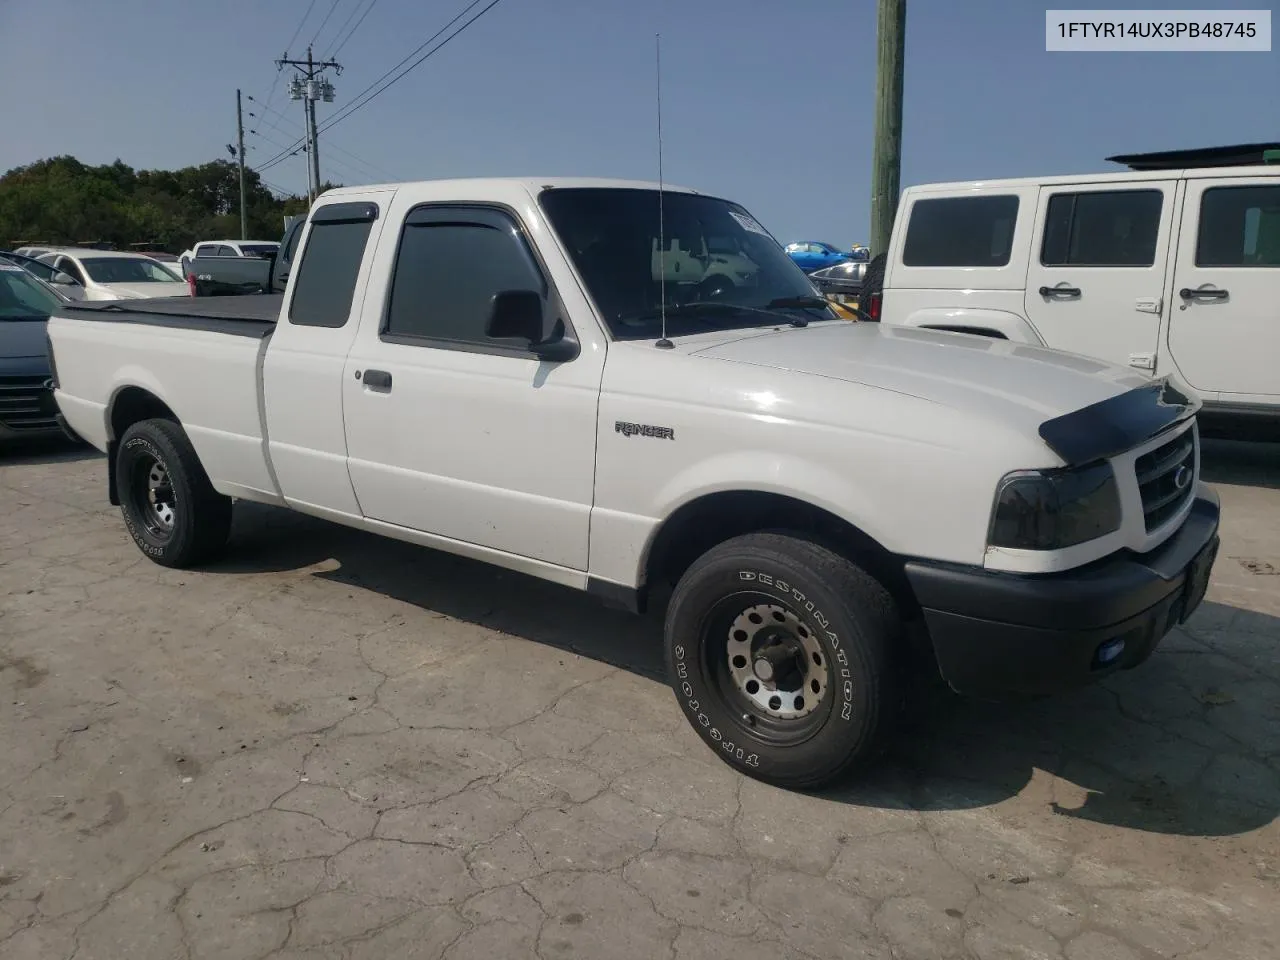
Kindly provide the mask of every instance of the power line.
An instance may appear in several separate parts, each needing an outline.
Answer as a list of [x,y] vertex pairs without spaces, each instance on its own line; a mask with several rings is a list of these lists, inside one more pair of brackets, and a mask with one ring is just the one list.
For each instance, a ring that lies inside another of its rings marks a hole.
[[351,38],[359,28],[375,5],[377,4],[378,0],[371,0],[360,17],[347,35],[328,55],[330,58],[335,57]]
[[309,17],[311,12],[314,7],[316,0],[311,0],[307,8],[293,35],[285,47],[286,55],[288,50],[298,38],[304,25]]
[[341,0],[333,0],[328,12],[322,20],[311,41],[313,46]]
[[[499,4],[503,0],[492,0],[469,20],[462,24],[459,28],[385,84],[364,98],[329,119],[321,128],[321,132],[326,131],[367,104],[445,46],[474,23]],[[467,10],[475,6],[479,0],[468,5]],[[451,24],[467,12],[464,10]]]
[[[367,170],[360,170],[355,163],[363,163],[359,158],[352,155],[353,161],[345,161],[337,157],[330,157],[328,162],[346,170],[350,174],[354,174],[357,179],[367,182],[374,182],[383,176],[372,177]],[[248,133],[280,149],[287,149],[286,145],[256,130],[250,129]],[[328,143],[328,150],[339,150],[334,144]],[[305,148],[300,147],[291,154],[296,155]]]
[[[429,45],[482,1],[474,0],[435,34],[357,96],[350,106],[340,111],[321,126],[318,132],[325,132],[367,104],[414,69],[500,3],[502,0],[492,0],[476,14],[420,57],[394,76],[390,76],[409,59]],[[284,159],[287,154],[283,154],[267,161],[263,168],[268,168]]]
[[405,64],[448,30],[454,24],[484,0],[472,0],[459,13],[439,30],[357,95],[353,100],[353,105]]
[[[397,179],[395,175],[358,155],[330,142],[328,148],[346,156],[351,160],[382,178],[393,180]],[[302,126],[296,121],[279,111],[259,101],[251,95],[246,95],[249,100],[266,112],[275,115],[280,123],[284,123],[296,128]],[[256,130],[251,130],[252,133],[284,150],[294,149],[271,138]],[[286,133],[277,126],[267,132],[275,132]],[[265,116],[258,119],[265,120],[271,119]],[[249,116],[256,117],[251,110]],[[352,164],[344,164],[350,169]],[[294,143],[301,143],[301,138]],[[365,172],[360,176],[367,176]]]

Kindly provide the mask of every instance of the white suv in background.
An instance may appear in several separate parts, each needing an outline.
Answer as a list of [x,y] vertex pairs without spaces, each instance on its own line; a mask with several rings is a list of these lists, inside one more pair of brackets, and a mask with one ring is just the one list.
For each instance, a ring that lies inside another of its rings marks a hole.
[[1245,435],[1275,436],[1280,429],[1280,166],[1256,165],[922,185],[905,189],[886,258],[882,301],[872,307],[883,324],[954,330],[1046,346],[1128,366],[1152,375],[1170,375],[1203,399],[1202,428]]

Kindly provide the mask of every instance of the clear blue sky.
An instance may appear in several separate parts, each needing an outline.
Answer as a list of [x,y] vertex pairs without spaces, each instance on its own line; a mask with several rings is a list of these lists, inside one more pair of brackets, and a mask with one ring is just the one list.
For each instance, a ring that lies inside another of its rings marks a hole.
[[[844,244],[867,240],[875,59],[875,0],[505,0],[401,81],[321,138],[322,174],[345,183],[468,175],[594,175],[655,179],[654,33],[662,37],[666,180],[713,191],[745,203],[781,240],[818,239]],[[939,180],[1103,170],[1113,153],[1280,139],[1280,54],[1049,54],[1044,51],[1044,4],[1017,0],[909,0],[902,185]],[[311,0],[0,0],[0,171],[54,154],[71,154],[94,164],[119,158],[136,167],[176,167],[223,157],[234,136],[234,89],[266,101],[277,74],[272,60],[283,53]],[[341,50],[336,103],[318,105],[321,123],[459,12],[467,0],[377,0],[367,18]],[[333,0],[317,0],[289,53],[301,54],[318,29],[317,52],[328,51],[359,0],[341,0],[321,30]],[[306,185],[300,156],[263,173],[270,183],[301,192]],[[269,114],[245,125],[287,145],[301,130]],[[279,148],[249,134],[250,164],[266,162]],[[281,81],[270,104],[300,122],[301,105],[288,101]],[[1265,6],[1260,3],[1199,1],[1194,8]],[[1096,1],[1075,6],[1134,8]]]

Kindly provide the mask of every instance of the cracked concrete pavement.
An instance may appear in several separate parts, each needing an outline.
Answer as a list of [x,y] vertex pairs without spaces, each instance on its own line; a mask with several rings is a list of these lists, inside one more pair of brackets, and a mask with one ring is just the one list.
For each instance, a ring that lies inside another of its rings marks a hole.
[[860,780],[818,795],[789,794],[740,777],[719,762],[688,728],[661,677],[658,616],[634,619],[555,586],[275,510],[241,504],[227,560],[203,572],[165,570],[141,558],[106,499],[101,459],[60,447],[0,455],[0,958],[15,960],[516,958],[1000,958],[1258,960],[1280,953],[1280,449],[1208,444],[1205,469],[1224,497],[1224,546],[1205,607],[1143,667],[1081,692],[1023,705],[980,705],[928,690],[890,757]]

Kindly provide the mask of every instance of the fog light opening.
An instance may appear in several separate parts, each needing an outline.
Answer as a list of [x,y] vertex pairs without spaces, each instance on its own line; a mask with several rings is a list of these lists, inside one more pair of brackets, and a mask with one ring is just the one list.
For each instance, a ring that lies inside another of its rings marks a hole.
[[1115,638],[1100,645],[1095,653],[1094,662],[1096,667],[1104,667],[1116,662],[1125,650],[1125,640],[1121,638]]

